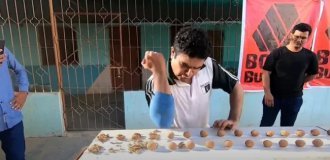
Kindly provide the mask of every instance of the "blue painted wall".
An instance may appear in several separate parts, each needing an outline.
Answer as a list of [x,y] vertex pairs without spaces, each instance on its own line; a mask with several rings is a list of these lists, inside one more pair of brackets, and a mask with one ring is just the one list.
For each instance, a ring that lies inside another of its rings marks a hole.
[[74,24],[75,29],[77,29],[77,39],[79,58],[79,64],[82,65],[106,65],[110,63],[110,50],[109,29],[110,28],[102,26],[105,24]]
[[62,105],[59,93],[57,91],[52,93],[31,93],[29,94],[25,105],[22,111],[23,113],[23,118],[25,133],[25,137],[36,137],[59,136],[63,136],[65,132]]
[[125,124],[127,129],[131,129],[148,128],[155,128],[155,126],[151,121],[149,115],[149,111],[145,97],[144,92],[145,91],[128,91],[124,93],[125,109]]
[[[76,31],[79,60],[79,65],[62,66],[63,83],[64,87],[70,89],[74,94],[83,93],[91,87],[99,75],[110,63],[110,55],[109,28],[101,26],[103,24],[74,24],[73,26]],[[14,53],[17,58],[27,69],[30,82],[36,87],[46,89],[43,91],[58,91],[58,87],[56,69],[54,65],[44,66],[42,64],[40,47],[37,32],[37,27],[30,25],[23,25],[5,24],[1,33],[0,34],[0,39],[6,39],[6,46]],[[141,31],[141,57],[143,57],[146,50],[151,50],[163,53],[166,58],[168,58],[170,51],[170,25],[165,23],[144,23],[140,25]],[[236,38],[240,37],[240,24],[236,23],[232,24],[218,24],[203,23],[195,25],[204,29],[213,30],[220,30],[224,31],[224,59],[224,66],[228,68],[237,68],[238,64],[239,46],[239,40]],[[83,80],[79,77],[84,77],[84,80]]]
[[[79,58],[79,66],[74,65],[66,66],[62,66],[63,84],[64,88],[68,88],[73,94],[78,93],[84,93],[89,88],[110,62],[109,30],[101,25],[97,24],[73,24],[74,28],[76,29]],[[10,49],[16,57],[27,69],[29,80],[32,85],[31,88],[41,88],[45,91],[58,91],[58,85],[57,74],[55,66],[53,65],[46,66],[42,64],[40,47],[37,32],[37,27],[30,24],[16,25],[13,23],[4,25],[0,33],[0,39],[6,39],[6,47]],[[84,77],[84,80],[83,80],[79,77]]]
[[26,66],[35,65],[39,65],[43,62],[41,62],[41,56],[37,53],[41,52],[39,50],[37,38],[37,32],[36,28],[32,25],[18,25],[14,23],[9,24],[5,24],[1,30],[0,35],[0,39],[4,39],[7,41],[6,42],[5,46],[10,49],[14,53],[16,57],[22,64]]
[[[330,88],[312,88],[304,91],[304,97],[303,95],[304,102],[302,107],[299,113],[295,126],[317,126],[315,125],[330,127],[330,106]],[[143,90],[136,92],[125,92],[125,113],[126,125],[127,129],[144,128],[154,128],[154,125],[150,122],[148,108],[145,99]],[[240,127],[259,126],[262,114],[262,107],[261,103],[263,95],[263,92],[246,92],[244,95],[244,105],[242,113]],[[210,111],[210,123],[212,124],[215,119],[226,118],[228,117],[229,109],[229,95],[221,90],[215,90],[212,95],[212,99]],[[275,122],[275,126],[279,126],[279,116]]]
[[225,68],[236,69],[238,68],[238,66],[240,50],[239,45],[240,47],[241,31],[241,23],[224,23],[220,24],[204,23],[200,23],[202,24],[198,24],[194,25],[197,26],[205,30],[209,30],[214,31],[212,30],[218,31],[222,31],[223,33],[223,64],[222,64]]
[[[69,91],[73,94],[85,93],[86,89],[90,87],[97,78],[101,72],[105,69],[106,65],[85,65],[81,66],[62,66],[63,84],[64,89],[71,90]],[[56,68],[53,64],[49,66],[27,66],[25,67],[28,72],[28,77],[31,85],[30,87],[44,88],[46,92],[53,91],[58,91],[57,74]],[[81,77],[84,77],[83,81]],[[33,89],[30,91],[34,91]]]
[[[26,137],[60,136],[65,134],[63,118],[62,102],[59,93],[56,92],[52,93],[30,93],[26,104],[23,110],[24,117],[25,133]],[[314,126],[319,125],[330,129],[330,115],[329,117],[330,109],[330,88],[316,88],[312,89],[304,90],[304,103],[298,116],[295,126]],[[154,128],[155,127],[150,120],[149,116],[149,112],[143,91],[128,91],[124,93],[125,107],[125,112],[126,128],[129,129]],[[248,92],[250,93],[245,93],[244,106],[241,118],[240,126],[243,127],[258,126],[262,115],[262,110],[261,101],[263,96],[263,92]],[[229,104],[228,100],[229,96],[221,90],[217,90],[213,92],[212,98],[212,102],[210,110],[210,122],[212,122],[216,119],[221,118],[227,118],[229,111]],[[279,117],[274,125],[279,127]]]
[[162,53],[165,56],[166,60],[169,56],[171,43],[170,45],[170,29],[169,31],[170,25],[168,24],[160,24],[162,23],[156,24],[150,24],[146,23],[141,25],[141,58],[145,56],[144,55],[145,51],[154,51]]

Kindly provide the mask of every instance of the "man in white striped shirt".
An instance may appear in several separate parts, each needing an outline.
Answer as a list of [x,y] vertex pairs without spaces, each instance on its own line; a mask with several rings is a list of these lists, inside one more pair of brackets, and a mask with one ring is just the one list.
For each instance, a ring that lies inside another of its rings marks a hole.
[[217,120],[213,123],[213,127],[224,129],[234,129],[238,127],[242,109],[243,101],[243,90],[237,78],[216,63],[217,62],[209,57],[208,58],[211,46],[206,34],[202,30],[188,27],[180,30],[175,37],[174,43],[171,49],[171,53],[167,69],[166,68],[164,57],[159,53],[151,51],[147,51],[142,62],[143,67],[151,71],[152,75],[148,80],[146,86],[146,98],[150,107],[150,115],[153,122],[160,128],[168,128],[172,127],[181,128],[201,128],[210,127],[209,122],[209,110],[212,89],[220,88],[230,94],[230,112],[227,119],[221,119]]

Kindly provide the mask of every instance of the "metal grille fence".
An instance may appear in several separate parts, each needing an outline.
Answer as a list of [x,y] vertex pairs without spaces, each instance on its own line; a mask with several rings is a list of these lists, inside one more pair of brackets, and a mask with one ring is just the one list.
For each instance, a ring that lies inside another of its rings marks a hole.
[[237,74],[241,30],[242,0],[113,0],[109,1],[103,0],[13,0],[0,0],[0,38],[6,40],[6,45],[26,67],[31,85],[30,92],[54,92],[61,91],[64,104],[65,121],[67,130],[94,130],[114,128],[125,128],[124,111],[124,91],[131,90],[142,90],[149,73],[141,68],[140,62],[146,50],[153,50],[163,53],[165,57],[169,57],[169,50],[175,34],[178,29],[184,26],[193,26],[205,29],[212,41],[213,47],[213,57],[232,73]]

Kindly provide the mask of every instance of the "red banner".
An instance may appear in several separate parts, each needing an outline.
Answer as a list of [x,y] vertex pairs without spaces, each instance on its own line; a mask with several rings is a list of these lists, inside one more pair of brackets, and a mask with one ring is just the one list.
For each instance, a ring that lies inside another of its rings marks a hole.
[[[320,0],[247,0],[245,6],[245,20],[243,19],[242,42],[239,72],[239,77],[244,90],[249,91],[258,91],[262,90],[262,66],[268,54],[274,49],[283,45],[293,26],[300,22],[309,23],[314,30],[319,16],[321,3]],[[310,48],[313,37],[311,37],[305,46],[306,48]]]
[[330,61],[329,63],[330,53],[330,0],[325,0],[324,2],[324,6],[319,25],[318,24],[317,31],[315,37],[315,41],[313,49],[314,51],[317,55],[319,62],[319,70],[318,75],[315,80],[311,81],[309,84],[312,86],[324,86],[329,87],[330,85]]

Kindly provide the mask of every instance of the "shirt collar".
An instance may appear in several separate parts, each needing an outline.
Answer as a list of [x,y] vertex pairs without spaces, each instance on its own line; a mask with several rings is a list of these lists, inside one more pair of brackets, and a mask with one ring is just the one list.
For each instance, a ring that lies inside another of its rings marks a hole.
[[[170,57],[167,63],[167,67],[168,79],[169,84],[172,85],[176,84],[176,81],[174,81],[178,79],[176,77],[171,66],[171,59]],[[207,66],[204,65],[201,69],[203,69]],[[205,62],[203,63],[205,64]]]

